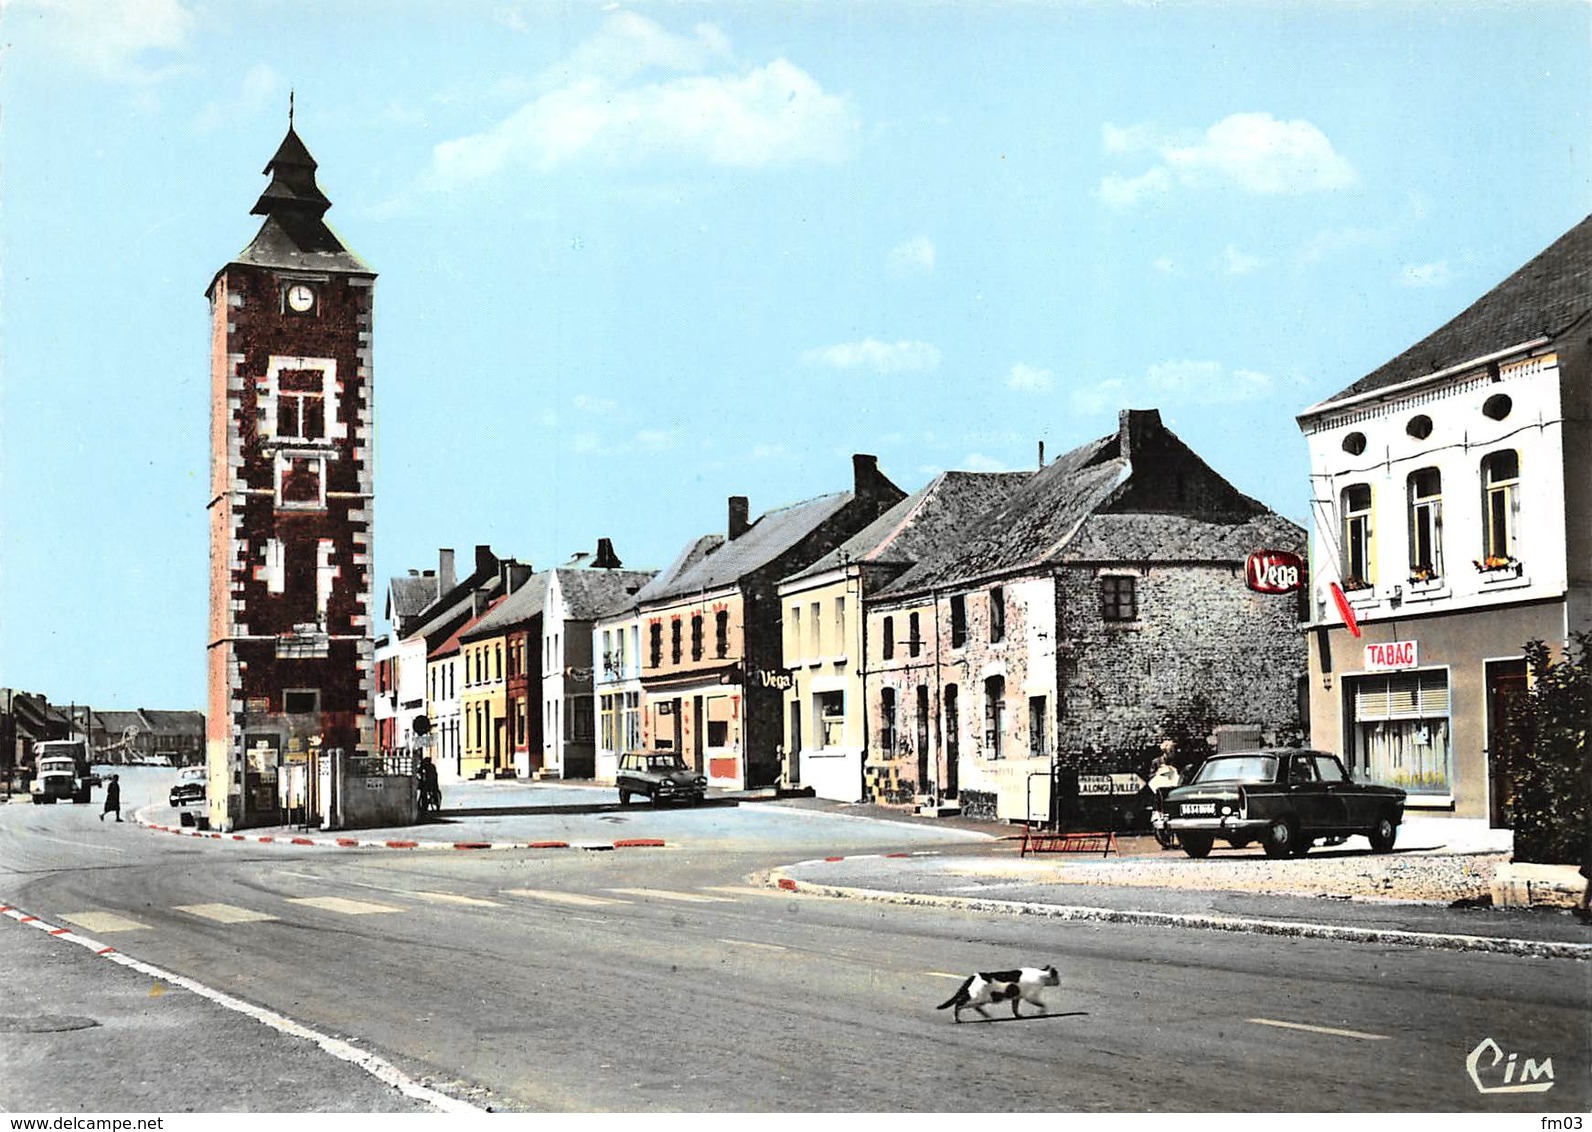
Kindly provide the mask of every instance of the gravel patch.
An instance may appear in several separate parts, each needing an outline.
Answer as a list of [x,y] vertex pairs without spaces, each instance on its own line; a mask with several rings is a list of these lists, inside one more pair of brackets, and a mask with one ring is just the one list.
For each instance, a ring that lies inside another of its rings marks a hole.
[[1508,854],[1422,854],[1418,856],[1381,855],[1325,856],[1275,860],[1262,857],[1198,859],[1163,857],[1060,862],[1053,859],[1028,859],[1006,862],[992,869],[993,862],[979,862],[978,876],[997,872],[1030,881],[1045,879],[1053,883],[1232,891],[1342,899],[1374,899],[1439,903],[1488,898],[1494,867],[1508,860]]

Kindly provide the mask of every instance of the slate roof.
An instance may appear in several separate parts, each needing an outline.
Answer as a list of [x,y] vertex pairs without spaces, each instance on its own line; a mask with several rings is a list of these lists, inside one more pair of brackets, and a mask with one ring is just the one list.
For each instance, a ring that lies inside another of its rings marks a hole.
[[387,620],[394,622],[416,615],[441,596],[439,578],[436,574],[424,575],[403,575],[390,578]]
[[651,585],[637,595],[638,602],[644,604],[692,592],[720,589],[736,582],[778,558],[852,501],[853,493],[848,491],[821,496],[795,505],[766,512],[741,535],[725,542],[671,579]]
[[205,722],[204,713],[196,711],[141,709],[141,713],[157,731],[164,733],[203,733]]
[[638,591],[654,578],[656,571],[582,568],[560,568],[556,571],[567,614],[571,620],[592,621],[623,608],[634,599],[634,591]]
[[719,549],[726,540],[725,536],[715,533],[698,536],[687,544],[676,558],[635,595],[634,602],[637,606],[646,601],[655,592],[661,592],[672,584],[683,573],[692,569],[708,555]]
[[429,639],[431,635],[462,620],[469,620],[475,607],[474,594],[478,592],[489,602],[500,594],[503,579],[499,576],[491,578],[474,589],[463,589],[461,595],[446,606],[438,609],[408,633],[403,639],[410,640],[420,637]]
[[470,628],[459,633],[461,642],[493,635],[520,624],[541,613],[545,602],[549,571],[541,571],[532,575]]
[[147,732],[152,729],[150,723],[137,711],[99,710],[94,713],[99,720],[101,729],[108,733],[124,734],[129,726],[137,733]]
[[[922,561],[879,590],[879,596],[896,596],[944,585],[966,584],[982,578],[1076,561],[1239,561],[1259,544],[1245,540],[1280,523],[1302,536],[1300,529],[1234,489],[1162,425],[1156,410],[1125,412],[1118,432],[1074,449],[1035,473],[979,519],[971,537],[950,540],[941,552]],[[1223,510],[1179,510],[1158,499],[1132,499],[1137,457],[1142,478],[1148,480],[1170,455],[1219,486]]]
[[1592,216],[1586,217],[1547,248],[1450,321],[1385,364],[1303,414],[1307,415],[1354,395],[1383,389],[1543,337],[1554,339],[1592,312]]
[[901,501],[819,561],[791,576],[792,580],[820,575],[850,562],[863,561],[880,565],[895,564],[905,567],[953,548],[967,536],[969,524],[1026,482],[1035,472],[992,473],[945,471]]
[[458,652],[464,635],[469,633],[488,617],[509,598],[504,595],[498,595],[490,601],[480,615],[468,619],[459,624],[444,640],[427,654],[427,660],[436,659]]

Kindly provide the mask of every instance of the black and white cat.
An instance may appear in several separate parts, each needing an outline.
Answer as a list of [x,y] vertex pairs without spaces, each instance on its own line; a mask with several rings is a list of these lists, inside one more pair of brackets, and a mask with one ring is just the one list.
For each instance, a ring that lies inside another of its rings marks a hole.
[[1059,985],[1059,973],[1053,965],[1040,968],[1027,967],[1015,970],[977,973],[966,979],[948,1000],[939,1005],[937,1009],[955,1008],[954,1021],[959,1023],[961,1009],[971,1007],[987,1019],[990,1017],[983,1007],[992,1002],[1010,1001],[1014,1017],[1020,1016],[1019,1005],[1023,1000],[1044,1010],[1040,992],[1043,987]]

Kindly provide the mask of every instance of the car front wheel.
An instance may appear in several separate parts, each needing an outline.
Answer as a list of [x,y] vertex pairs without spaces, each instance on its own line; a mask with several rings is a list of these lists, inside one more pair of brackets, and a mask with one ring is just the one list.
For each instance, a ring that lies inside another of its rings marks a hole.
[[1184,850],[1189,857],[1199,859],[1207,857],[1211,851],[1214,839],[1212,835],[1192,832],[1178,833],[1178,838]]
[[1387,853],[1392,849],[1396,839],[1397,831],[1397,825],[1389,815],[1385,814],[1379,816],[1368,836],[1373,851],[1377,853]]
[[629,804],[631,796],[629,792],[625,790],[619,790],[619,800],[621,805],[625,806]]
[[1297,831],[1289,819],[1277,819],[1270,824],[1263,838],[1263,844],[1266,855],[1274,859],[1286,857],[1296,852]]

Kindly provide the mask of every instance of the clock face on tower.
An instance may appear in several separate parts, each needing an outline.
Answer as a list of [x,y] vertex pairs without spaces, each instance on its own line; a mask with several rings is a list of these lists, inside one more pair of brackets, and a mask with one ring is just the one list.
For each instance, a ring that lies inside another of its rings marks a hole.
[[295,313],[306,313],[312,310],[315,304],[315,290],[307,284],[295,283],[289,287],[286,293],[286,300],[288,308]]

